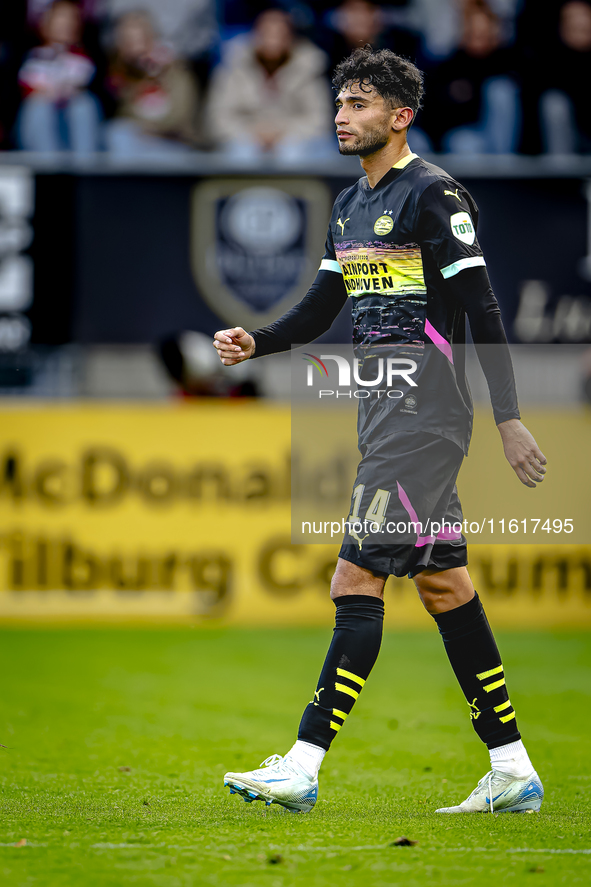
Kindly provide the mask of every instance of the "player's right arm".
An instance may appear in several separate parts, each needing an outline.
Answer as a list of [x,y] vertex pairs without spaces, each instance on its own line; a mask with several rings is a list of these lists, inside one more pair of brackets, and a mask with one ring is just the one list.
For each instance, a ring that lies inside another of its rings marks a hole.
[[312,341],[328,330],[347,301],[347,294],[341,270],[336,258],[331,229],[329,225],[324,256],[314,282],[303,299],[277,320],[266,326],[249,333],[238,327],[216,332],[213,343],[223,365],[234,365],[255,356],[258,357],[289,350],[292,345],[301,345]]
[[214,346],[222,363],[229,366],[236,364],[248,359],[254,355],[255,347],[255,339],[241,327],[236,327],[224,330],[217,331],[214,336]]

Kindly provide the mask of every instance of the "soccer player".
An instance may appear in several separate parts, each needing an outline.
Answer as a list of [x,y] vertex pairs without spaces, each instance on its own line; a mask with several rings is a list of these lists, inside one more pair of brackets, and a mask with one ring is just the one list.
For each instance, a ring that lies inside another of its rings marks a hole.
[[[366,176],[340,194],[335,203],[318,275],[304,299],[277,321],[249,334],[239,327],[216,332],[213,343],[223,364],[231,365],[312,341],[327,330],[350,296],[356,349],[375,355],[380,347],[402,348],[415,355],[419,378],[430,383],[413,389],[404,411],[391,399],[360,401],[359,429],[361,457],[350,516],[371,515],[380,528],[387,518],[409,517],[422,528],[443,519],[448,527],[462,518],[455,482],[471,433],[472,406],[461,359],[466,314],[487,381],[496,422],[509,463],[524,486],[534,488],[546,472],[544,455],[520,420],[511,362],[499,311],[476,235],[477,207],[466,189],[442,170],[409,151],[407,132],[422,101],[422,73],[410,62],[389,51],[366,48],[356,50],[335,68],[337,138],[341,154],[358,154]],[[337,611],[334,633],[313,698],[303,713],[296,743],[284,757],[273,755],[254,771],[226,774],[223,783],[249,801],[257,799],[307,813],[317,800],[319,768],[327,750],[350,713],[375,663],[381,643],[384,608],[383,591],[388,574],[412,577],[424,606],[437,623],[449,660],[466,698],[473,727],[490,752],[491,768],[463,803],[439,809],[439,813],[527,811],[540,809],[544,790],[521,739],[507,689],[501,657],[481,603],[468,574],[466,540],[460,533],[417,534],[380,544],[375,534],[362,536],[350,527],[342,545],[330,591]]]

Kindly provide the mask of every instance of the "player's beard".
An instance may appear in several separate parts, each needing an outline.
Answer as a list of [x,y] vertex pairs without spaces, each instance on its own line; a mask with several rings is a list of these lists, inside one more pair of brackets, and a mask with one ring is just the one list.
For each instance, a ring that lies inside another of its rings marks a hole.
[[339,152],[344,155],[357,155],[365,157],[375,153],[385,147],[389,140],[391,128],[389,122],[384,122],[384,124],[376,127],[363,135],[356,138],[354,144],[339,143]]

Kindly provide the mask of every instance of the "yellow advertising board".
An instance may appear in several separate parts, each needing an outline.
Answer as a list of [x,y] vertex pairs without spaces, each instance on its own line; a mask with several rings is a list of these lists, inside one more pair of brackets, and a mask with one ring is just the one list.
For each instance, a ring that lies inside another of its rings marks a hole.
[[[221,621],[225,624],[330,624],[333,615],[327,592],[339,545],[292,545],[290,533],[290,411],[286,406],[234,400],[145,405],[132,404],[2,405],[0,413],[0,620],[82,620]],[[591,545],[473,545],[469,569],[495,623],[522,626],[573,624],[591,626]],[[409,579],[388,580],[387,619],[391,626],[430,625]]]

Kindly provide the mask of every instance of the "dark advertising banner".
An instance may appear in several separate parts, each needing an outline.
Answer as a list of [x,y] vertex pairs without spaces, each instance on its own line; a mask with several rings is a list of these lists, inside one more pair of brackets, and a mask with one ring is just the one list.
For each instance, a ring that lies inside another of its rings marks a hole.
[[[354,177],[267,176],[51,175],[36,175],[33,225],[34,299],[22,314],[30,319],[32,341],[47,344],[69,341],[84,343],[151,342],[181,329],[194,329],[209,334],[230,323],[253,327],[269,322],[301,298],[313,280],[322,254],[331,203],[340,191],[354,182]],[[492,179],[463,177],[455,171],[472,193],[480,208],[479,236],[494,289],[502,308],[511,341],[524,343],[591,342],[591,288],[587,186],[581,178]],[[325,341],[347,341],[348,320],[345,309]]]

